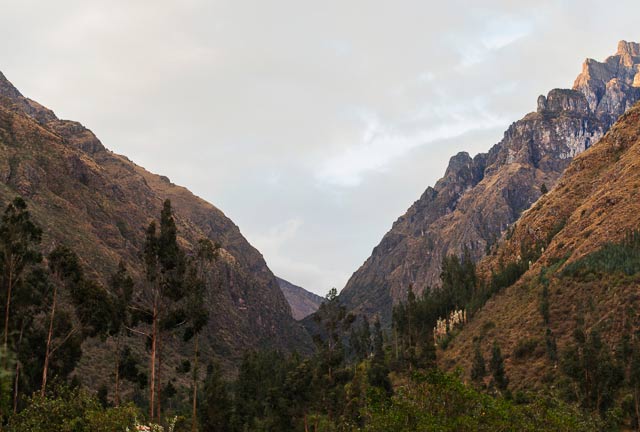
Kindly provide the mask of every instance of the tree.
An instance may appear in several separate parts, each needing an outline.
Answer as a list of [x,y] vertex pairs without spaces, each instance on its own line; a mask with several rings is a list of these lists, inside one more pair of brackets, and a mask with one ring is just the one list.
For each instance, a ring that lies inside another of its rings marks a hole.
[[26,203],[22,198],[17,197],[6,208],[0,223],[0,267],[2,283],[1,292],[5,298],[3,340],[3,347],[6,352],[8,347],[10,312],[13,290],[16,284],[20,281],[26,266],[40,262],[42,258],[41,254],[33,248],[41,242],[42,230],[32,222]]
[[366,359],[369,355],[371,348],[371,335],[369,323],[365,315],[363,315],[361,319],[360,325],[354,325],[352,328],[349,340],[352,352],[355,356],[356,360],[360,361]]
[[185,295],[183,288],[186,266],[185,254],[177,244],[177,228],[172,213],[171,203],[168,199],[164,202],[160,217],[160,229],[158,234],[156,222],[152,220],[146,231],[143,255],[144,259],[145,279],[140,291],[134,297],[134,307],[138,314],[151,328],[147,331],[135,330],[150,340],[150,351],[149,402],[150,420],[161,420],[161,402],[160,391],[161,387],[160,370],[162,333],[184,323],[186,319],[184,310],[180,308],[179,301],[183,299]]
[[50,253],[48,258],[49,268],[54,278],[53,289],[49,315],[49,321],[45,352],[44,363],[42,373],[42,383],[40,392],[41,396],[45,395],[50,360],[55,351],[74,335],[78,329],[69,324],[68,329],[62,337],[58,345],[54,347],[54,333],[56,321],[56,314],[58,306],[58,295],[61,288],[74,284],[80,284],[82,277],[82,272],[77,255],[70,249],[65,246],[59,246]]
[[192,376],[192,423],[191,430],[195,432],[197,428],[198,363],[199,359],[198,341],[200,332],[205,326],[209,319],[209,313],[203,300],[206,294],[207,281],[207,276],[210,272],[210,267],[213,260],[217,258],[220,246],[212,243],[209,239],[204,238],[198,241],[195,259],[190,265],[186,284],[186,304],[185,308],[188,319],[188,323],[183,338],[186,342],[192,338],[194,339],[194,364]]
[[624,378],[624,372],[621,366],[611,355],[610,349],[603,342],[597,329],[592,329],[587,335],[580,324],[574,332],[574,345],[567,348],[563,354],[561,364],[561,369],[574,383],[574,393],[577,400],[586,408],[604,414],[614,401],[620,386]]
[[549,303],[549,297],[548,280],[545,279],[546,283],[543,281],[543,289],[541,297],[540,310],[545,325],[549,325],[550,320]]
[[[96,282],[85,278],[79,259],[76,253],[66,246],[58,246],[48,256],[49,269],[53,279],[48,327],[42,376],[41,395],[45,394],[50,363],[53,355],[57,351],[69,341],[73,341],[77,348],[75,358],[79,358],[81,352],[79,346],[83,339],[90,336],[104,335],[112,325],[113,307],[107,292]],[[60,296],[66,301],[60,302]],[[65,358],[65,362],[73,358]]]
[[540,186],[540,191],[542,195],[546,194],[548,191],[548,189],[545,183],[542,183],[541,188]]
[[119,406],[120,400],[121,362],[123,358],[123,340],[126,333],[133,327],[132,302],[134,287],[134,283],[133,279],[128,273],[124,262],[120,261],[117,271],[110,278],[109,285],[113,299],[113,318],[111,330],[111,334],[115,342],[114,357],[115,382],[114,395],[114,400],[115,406]]
[[207,368],[207,373],[204,386],[203,405],[200,411],[199,420],[203,431],[220,432],[228,431],[230,427],[230,422],[232,402],[228,393],[226,384],[222,378],[222,373],[218,363],[212,363]]
[[494,342],[492,349],[492,356],[490,362],[490,369],[492,374],[493,380],[496,386],[500,391],[504,391],[507,389],[509,381],[506,375],[504,367],[504,363],[500,348],[498,344]]
[[486,370],[485,361],[481,351],[480,344],[479,342],[476,342],[474,350],[474,355],[472,364],[471,375],[471,379],[477,383],[481,383],[486,375]]
[[383,336],[379,319],[374,322],[373,343],[373,354],[370,367],[368,371],[368,381],[371,386],[377,387],[383,389],[387,395],[391,394],[392,390],[391,384],[388,377],[389,371],[385,359]]

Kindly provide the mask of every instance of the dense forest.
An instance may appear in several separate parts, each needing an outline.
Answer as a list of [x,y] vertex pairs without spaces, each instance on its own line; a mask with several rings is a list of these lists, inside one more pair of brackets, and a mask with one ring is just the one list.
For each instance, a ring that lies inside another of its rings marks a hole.
[[[542,246],[534,245],[523,251],[521,260],[503,267],[486,281],[480,277],[469,254],[445,257],[442,263],[441,287],[416,296],[409,285],[407,301],[394,307],[392,327],[384,329],[379,321],[347,313],[333,288],[314,317],[315,352],[311,355],[273,351],[247,351],[234,376],[226,375],[217,360],[199,355],[199,333],[210,318],[200,302],[204,292],[214,287],[208,277],[208,268],[217,257],[219,246],[203,238],[193,252],[181,249],[169,199],[165,202],[159,220],[149,223],[140,257],[145,273],[133,275],[122,261],[105,284],[92,275],[70,245],[58,244],[51,250],[42,250],[42,230],[32,219],[24,199],[17,197],[5,207],[0,226],[0,246],[2,341],[0,353],[0,429],[10,431],[125,431],[129,430],[184,431],[469,431],[546,430],[569,431],[612,430],[625,427],[638,429],[640,398],[640,346],[631,327],[621,333],[619,346],[613,351],[601,338],[596,327],[586,331],[577,320],[573,345],[559,351],[553,333],[547,333],[546,354],[561,370],[561,379],[546,391],[530,392],[514,389],[506,372],[500,345],[492,345],[490,358],[484,358],[481,339],[476,340],[470,383],[461,372],[438,369],[437,356],[487,299],[515,282]],[[586,277],[591,268],[638,273],[640,235],[631,232],[621,244],[613,244],[563,270],[576,277]],[[109,358],[87,360],[111,367],[101,372],[111,378],[111,386],[84,387],[75,372],[89,338],[109,347]],[[183,352],[181,365],[169,374],[162,362],[172,339],[190,343],[191,352]],[[540,318],[548,321],[549,296],[541,295]],[[136,339],[145,349],[131,346]],[[523,343],[522,356],[530,347]]]

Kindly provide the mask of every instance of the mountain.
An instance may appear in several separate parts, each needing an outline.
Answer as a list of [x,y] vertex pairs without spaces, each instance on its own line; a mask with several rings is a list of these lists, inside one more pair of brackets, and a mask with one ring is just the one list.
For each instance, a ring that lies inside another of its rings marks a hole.
[[276,277],[280,287],[287,301],[291,308],[293,319],[300,320],[313,313],[317,310],[324,299],[321,297],[289,282],[283,279]]
[[[231,370],[246,350],[253,348],[275,348],[285,350],[305,350],[311,346],[307,335],[291,316],[291,310],[275,278],[259,252],[247,242],[236,225],[218,209],[165,177],[148,172],[125,157],[109,151],[92,132],[77,122],[58,119],[52,111],[24,96],[0,73],[0,205],[4,206],[18,194],[27,201],[31,213],[44,230],[43,250],[48,253],[56,244],[64,243],[72,247],[82,259],[85,268],[103,283],[115,271],[120,260],[124,260],[138,280],[142,270],[140,254],[144,239],[144,230],[152,220],[158,220],[164,199],[170,199],[173,206],[181,245],[188,251],[192,251],[196,242],[205,236],[223,248],[210,276],[215,282],[203,300],[207,304],[211,319],[204,332],[201,344],[205,355],[217,357]],[[83,348],[86,358],[93,357],[92,350],[100,350],[105,345],[88,341]],[[90,380],[100,372],[95,367],[87,369],[83,377]],[[181,350],[178,343],[169,349]],[[170,355],[167,367],[173,367]]]
[[513,222],[541,196],[541,187],[552,188],[571,160],[601,138],[617,118],[640,98],[640,44],[621,41],[615,54],[602,62],[589,59],[584,62],[583,68],[572,89],[555,89],[537,99],[537,111],[528,114],[508,128],[502,140],[488,151],[472,158],[464,152],[452,157],[444,176],[432,187],[428,187],[421,197],[394,224],[362,266],[354,273],[340,294],[341,301],[353,312],[379,315],[389,324],[393,304],[405,299],[410,284],[418,295],[426,288],[438,286],[441,262],[446,255],[454,254],[460,256],[466,248],[474,260],[482,258],[501,237]]
[[[489,256],[480,261],[478,270],[486,279],[522,257],[523,251],[534,248],[539,258],[527,261],[528,270],[512,285],[504,289],[489,300],[440,354],[442,364],[449,368],[460,365],[469,372],[471,352],[476,341],[481,341],[486,356],[494,342],[500,345],[505,356],[506,369],[515,388],[536,387],[552,382],[559,372],[555,361],[549,358],[547,342],[551,334],[561,354],[573,341],[575,329],[581,326],[587,331],[598,329],[606,346],[615,351],[626,331],[632,334],[640,330],[640,123],[640,102],[620,118],[603,139],[573,160],[554,188],[544,196],[516,222],[510,233]],[[549,309],[546,324],[542,311],[544,297]]]

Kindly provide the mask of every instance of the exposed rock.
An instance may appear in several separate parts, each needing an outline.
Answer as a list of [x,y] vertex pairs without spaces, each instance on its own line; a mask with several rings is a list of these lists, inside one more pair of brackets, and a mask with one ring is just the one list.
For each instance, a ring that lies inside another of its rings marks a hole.
[[427,288],[438,286],[442,258],[448,254],[461,255],[466,247],[474,259],[480,259],[516,219],[540,197],[540,188],[543,183],[551,189],[572,159],[600,139],[618,117],[640,98],[640,88],[634,87],[640,64],[637,43],[620,42],[617,53],[601,63],[588,59],[571,90],[556,89],[537,99],[537,111],[512,124],[505,133],[503,139],[485,154],[479,154],[472,159],[464,152],[452,158],[443,178],[425,192],[393,226],[363,265],[353,275],[339,296],[348,308],[358,313],[376,314],[389,324],[392,304],[405,299],[409,284],[419,294]]
[[[619,119],[603,139],[573,160],[557,183],[556,187],[544,196],[513,225],[511,235],[501,241],[492,254],[478,263],[479,274],[485,279],[502,265],[516,261],[521,250],[537,243],[545,245],[538,260],[529,264],[529,270],[513,285],[493,296],[475,315],[439,356],[441,364],[448,369],[460,367],[468,372],[472,369],[468,354],[477,340],[481,339],[486,352],[497,342],[504,352],[512,353],[522,341],[540,341],[541,355],[530,359],[506,358],[506,368],[514,389],[543,387],[557,371],[557,364],[546,355],[543,344],[548,330],[557,341],[557,352],[563,352],[567,345],[575,343],[573,334],[579,318],[586,330],[597,327],[605,344],[612,348],[619,344],[624,330],[634,335],[640,328],[637,311],[640,307],[640,279],[637,275],[625,276],[622,271],[596,272],[586,277],[563,272],[571,264],[611,243],[618,243],[640,226],[640,101]],[[548,286],[549,314],[548,324],[544,322],[540,310],[543,279]],[[628,267],[633,269],[632,259],[628,257]],[[599,262],[610,264],[601,257]]]

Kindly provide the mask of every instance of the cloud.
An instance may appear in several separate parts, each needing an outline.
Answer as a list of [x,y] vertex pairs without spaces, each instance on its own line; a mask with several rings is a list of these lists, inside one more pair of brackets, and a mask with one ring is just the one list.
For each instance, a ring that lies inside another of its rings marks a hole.
[[425,127],[412,127],[418,131],[407,134],[386,125],[375,115],[363,113],[362,118],[364,126],[360,142],[345,148],[338,154],[331,157],[324,162],[316,175],[319,182],[342,187],[356,187],[361,184],[367,174],[386,171],[393,162],[419,147],[428,146],[436,142],[453,138],[477,131],[488,130],[504,124],[507,120],[488,111],[484,99],[480,97],[460,105],[453,104],[437,106],[428,106],[414,115],[412,121],[426,123]]
[[222,209],[261,252],[276,274],[323,295],[331,286],[341,288],[350,274],[358,268],[391,225],[421,193],[444,173],[449,156],[459,151],[484,151],[499,140],[508,124],[535,108],[536,97],[552,88],[571,86],[585,56],[601,59],[614,52],[618,39],[637,40],[638,0],[620,0],[615,8],[605,2],[552,1],[516,2],[503,0],[434,2],[411,0],[388,2],[366,0],[307,2],[296,0],[251,1],[213,0],[59,0],[55,2],[23,0],[4,3],[0,17],[0,69],[24,94],[53,109],[59,116],[76,120],[91,128],[107,147],[187,187]]
[[503,48],[530,34],[533,29],[532,23],[528,20],[512,16],[497,16],[489,20],[477,38],[477,42],[460,46],[459,49],[462,57],[460,67],[466,68],[482,62],[486,60],[490,54]]

